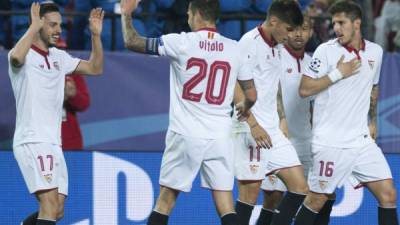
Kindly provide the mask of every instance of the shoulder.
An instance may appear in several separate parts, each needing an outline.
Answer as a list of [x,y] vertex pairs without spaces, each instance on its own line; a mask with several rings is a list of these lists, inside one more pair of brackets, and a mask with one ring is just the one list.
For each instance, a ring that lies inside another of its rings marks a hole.
[[383,50],[381,46],[380,45],[370,41],[366,40],[365,41],[365,47],[367,51],[373,52],[373,54],[378,54],[382,55],[383,54]]
[[253,28],[253,29],[244,34],[239,41],[239,43],[249,43],[255,40],[259,37],[260,37],[260,33],[258,32],[257,28]]

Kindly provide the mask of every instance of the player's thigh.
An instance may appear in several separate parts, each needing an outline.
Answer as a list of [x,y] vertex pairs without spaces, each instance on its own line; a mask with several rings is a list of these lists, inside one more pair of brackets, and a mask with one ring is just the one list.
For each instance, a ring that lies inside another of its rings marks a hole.
[[56,153],[57,146],[52,144],[44,143],[27,143],[14,147],[14,155],[18,164],[27,186],[30,193],[57,188],[59,187],[59,154]]
[[204,153],[204,147],[206,143],[204,139],[194,138],[181,135],[169,130],[166,137],[166,148],[163,155],[160,172],[160,185],[168,187],[177,190],[187,192],[191,190],[193,180],[194,180],[198,172],[202,162]]
[[289,143],[289,144],[282,146],[277,147],[273,147],[269,150],[269,154],[267,156],[267,162],[268,160],[267,169],[267,174],[276,174],[280,172],[278,171],[284,170],[288,168],[294,167],[301,166],[301,163],[297,155],[297,153],[293,146]]
[[233,139],[234,144],[235,162],[234,161],[235,169],[235,177],[240,181],[259,181],[263,180],[265,176],[267,153],[268,150],[258,148],[256,143],[253,138],[249,132],[245,132],[241,133],[235,133]]
[[296,150],[297,153],[300,161],[303,166],[304,174],[304,175],[307,180],[309,171],[312,166],[312,162],[311,143],[309,142],[300,142],[298,143],[294,143],[293,145]]
[[356,152],[352,149],[346,149],[317,145],[312,145],[313,160],[313,164],[309,174],[308,181],[309,186],[311,191],[316,193],[329,194],[333,193],[335,189],[343,184],[350,176],[354,166],[357,156]]
[[287,190],[286,186],[285,185],[282,180],[279,179],[276,175],[272,174],[268,176],[262,181],[261,188],[262,190],[270,192],[271,191],[275,191],[286,192]]
[[392,179],[392,176],[390,168],[380,148],[374,143],[369,145],[362,148],[358,151],[358,156],[354,166],[353,175],[359,182],[364,183],[381,180]]
[[201,179],[202,187],[208,188],[214,190],[226,191],[230,191],[233,189],[234,177],[234,162],[233,141],[231,136],[226,138],[222,138],[210,140],[207,142],[205,149],[204,157],[201,168]]
[[53,145],[54,150],[54,154],[56,157],[56,163],[58,174],[57,173],[58,187],[58,193],[64,195],[64,197],[68,196],[68,190],[69,184],[68,171],[66,161],[62,150],[60,146],[55,145],[54,147]]

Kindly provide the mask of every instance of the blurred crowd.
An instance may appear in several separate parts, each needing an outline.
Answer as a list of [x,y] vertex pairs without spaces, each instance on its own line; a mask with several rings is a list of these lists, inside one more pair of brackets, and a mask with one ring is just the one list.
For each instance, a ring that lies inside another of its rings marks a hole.
[[[107,11],[102,37],[105,50],[124,50],[119,14],[119,0],[54,0],[62,9],[65,14],[64,18],[64,32],[62,36],[63,41],[68,45],[69,49],[84,50],[90,48],[90,37],[88,27],[88,13],[91,8],[100,7]],[[186,10],[190,0],[142,0],[139,7],[134,14],[139,17],[133,21],[139,33],[148,37],[156,37],[166,33],[185,31],[189,31],[186,21]],[[400,0],[353,0],[360,4],[364,10],[364,38],[377,42],[386,50],[393,51],[400,50]],[[272,0],[220,0],[222,13],[230,17],[222,17],[218,25],[218,31],[228,37],[238,40],[243,33],[253,28],[264,20],[266,10]],[[31,3],[35,0],[0,0],[0,48],[10,48],[23,34],[29,25],[28,13]],[[311,52],[321,43],[334,37],[327,9],[336,0],[300,0],[298,1],[305,13],[314,18],[314,36],[306,49]],[[250,15],[252,18],[247,18],[242,15]]]

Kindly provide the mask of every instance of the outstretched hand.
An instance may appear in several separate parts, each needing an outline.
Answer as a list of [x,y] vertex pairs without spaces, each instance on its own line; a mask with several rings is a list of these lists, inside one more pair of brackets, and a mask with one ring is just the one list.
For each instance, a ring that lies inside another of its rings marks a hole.
[[89,28],[93,36],[94,35],[100,35],[102,31],[103,24],[104,12],[101,8],[96,8],[91,10],[89,20]]
[[40,18],[40,4],[37,2],[33,2],[31,6],[31,19],[32,21],[30,26],[36,31],[38,31],[42,28],[43,24],[44,23],[42,18]]
[[127,14],[131,15],[133,11],[135,11],[139,4],[140,0],[121,0],[120,4],[121,10],[121,14]]

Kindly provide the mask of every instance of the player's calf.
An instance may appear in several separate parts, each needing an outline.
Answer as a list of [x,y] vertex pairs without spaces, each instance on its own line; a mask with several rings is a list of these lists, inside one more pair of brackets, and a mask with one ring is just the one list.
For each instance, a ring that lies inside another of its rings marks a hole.
[[239,196],[237,201],[236,202],[236,206],[235,208],[239,222],[242,225],[248,225],[249,223],[252,212],[257,200],[261,184],[261,181],[238,181],[239,192]]

